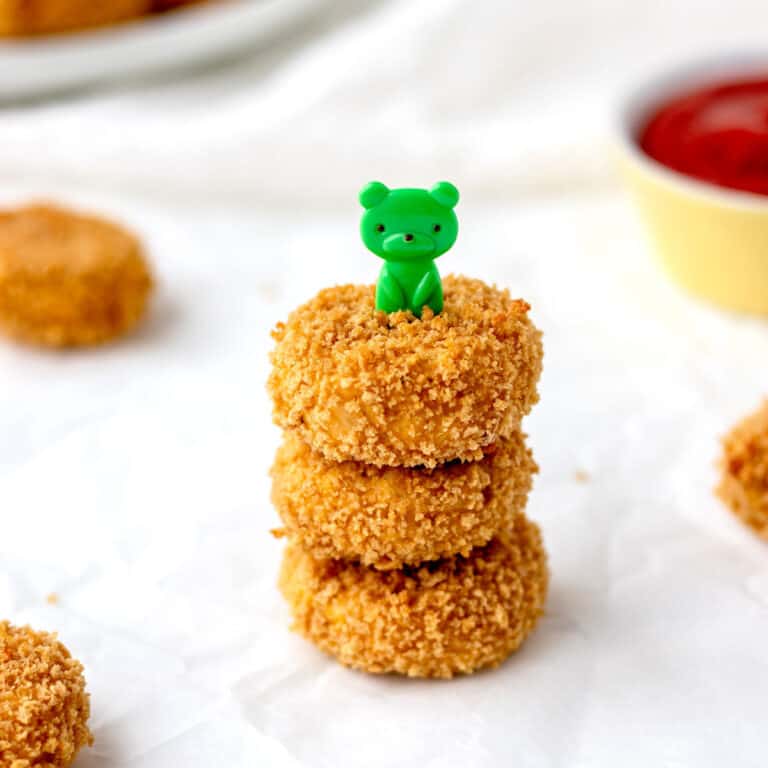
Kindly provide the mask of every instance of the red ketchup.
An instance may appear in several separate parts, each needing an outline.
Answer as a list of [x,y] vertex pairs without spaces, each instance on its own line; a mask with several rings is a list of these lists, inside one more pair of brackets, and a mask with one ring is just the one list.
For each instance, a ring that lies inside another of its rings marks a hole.
[[650,118],[639,134],[639,145],[649,156],[666,166],[689,176],[729,188],[768,195],[768,77],[764,79],[754,79],[723,83],[689,92],[665,103]]

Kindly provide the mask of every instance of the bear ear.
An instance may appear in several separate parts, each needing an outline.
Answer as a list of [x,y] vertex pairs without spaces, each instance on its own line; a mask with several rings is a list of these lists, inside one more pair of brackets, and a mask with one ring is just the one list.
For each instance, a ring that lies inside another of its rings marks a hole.
[[457,188],[449,182],[441,181],[434,185],[430,191],[430,195],[441,205],[453,209],[459,200],[459,193]]
[[369,209],[377,205],[385,199],[390,191],[387,186],[380,182],[376,181],[372,181],[365,186],[359,193],[359,202],[364,208]]

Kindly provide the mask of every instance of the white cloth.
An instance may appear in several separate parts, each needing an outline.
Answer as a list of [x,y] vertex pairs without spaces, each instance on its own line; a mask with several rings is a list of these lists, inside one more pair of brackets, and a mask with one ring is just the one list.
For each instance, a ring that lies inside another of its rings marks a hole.
[[[719,44],[731,48],[764,31],[768,10],[756,0],[729,7],[713,0],[663,3],[409,1],[369,7],[329,26],[297,30],[288,53],[268,52],[187,77],[4,110],[0,124],[0,191],[5,202],[46,194],[121,218],[145,236],[161,283],[150,320],[137,336],[105,350],[58,354],[0,345],[0,616],[57,631],[87,668],[96,745],[79,759],[78,768],[128,768],[405,766],[720,767],[762,764],[768,665],[768,551],[712,498],[719,435],[765,396],[768,337],[764,321],[724,314],[694,302],[668,283],[654,265],[633,211],[615,185],[606,156],[608,99],[626,80],[666,61]],[[552,583],[546,618],[519,654],[498,670],[447,683],[368,677],[342,669],[286,630],[290,619],[274,585],[282,546],[267,533],[278,521],[270,505],[267,473],[278,439],[265,390],[270,326],[325,284],[374,279],[378,265],[358,241],[356,191],[374,176],[394,185],[452,179],[462,191],[460,240],[439,266],[501,283],[530,301],[547,347],[541,402],[526,423],[541,470],[528,511],[541,524],[551,559]]]
[[294,34],[234,66],[219,67],[181,80],[162,78],[151,89],[142,84],[74,103],[64,100],[5,112],[0,130],[0,177],[14,175],[49,182],[52,177],[88,186],[130,188],[165,196],[194,195],[206,205],[212,198],[247,204],[350,205],[352,191],[367,177],[385,176],[395,184],[442,177],[453,178],[465,194],[500,199],[605,183],[610,170],[604,153],[610,101],[627,81],[683,57],[725,50],[762,49],[767,12],[763,0],[741,0],[737,10],[717,0],[680,0],[670,3],[628,2],[624,0],[483,0],[400,0],[388,3],[371,0],[318,0],[333,18],[296,25]]

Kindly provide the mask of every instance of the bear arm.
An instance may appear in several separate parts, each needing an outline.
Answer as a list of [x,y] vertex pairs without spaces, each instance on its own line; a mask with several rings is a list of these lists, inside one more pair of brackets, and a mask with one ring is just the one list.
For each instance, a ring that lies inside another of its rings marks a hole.
[[437,286],[437,279],[434,268],[430,264],[430,268],[421,279],[413,295],[413,305],[420,310],[424,304],[428,303],[431,296]]
[[402,310],[406,308],[406,303],[404,294],[400,285],[394,277],[388,271],[385,264],[381,271],[377,285],[376,292],[376,309],[389,313]]

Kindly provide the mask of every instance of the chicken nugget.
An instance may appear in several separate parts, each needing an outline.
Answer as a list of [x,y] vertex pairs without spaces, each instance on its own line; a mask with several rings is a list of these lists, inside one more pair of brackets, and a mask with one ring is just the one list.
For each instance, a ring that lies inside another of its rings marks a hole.
[[486,544],[493,536],[508,526],[512,515],[523,511],[537,467],[521,433],[515,432],[488,448],[483,459],[471,463],[454,462],[431,469],[381,468],[357,462],[332,462],[313,451],[294,434],[287,434],[272,468],[272,499],[285,525],[285,532],[298,542],[315,558],[339,558],[358,561],[379,569],[390,569],[456,554],[468,555],[472,547]]
[[53,34],[113,24],[142,16],[150,12],[152,8],[152,0],[109,0],[109,2],[100,2],[92,0],[0,0],[0,36],[18,37]]
[[73,763],[80,749],[94,742],[87,725],[90,712],[89,696],[86,692],[82,666],[52,634],[34,631],[28,627],[15,627],[7,622],[0,622],[0,765],[10,768],[31,768],[35,766],[50,768],[65,768]]
[[294,629],[345,665],[373,673],[398,673],[414,677],[447,677],[497,665],[522,644],[543,611],[548,579],[545,553],[537,525],[518,514],[509,528],[483,547],[474,549],[467,558],[460,555],[401,570],[382,571],[345,561],[314,559],[297,543],[287,545],[280,576],[280,587],[294,615]]
[[347,285],[326,289],[291,314],[285,324],[279,324],[272,334],[277,343],[272,353],[273,368],[268,385],[274,404],[274,420],[280,426],[294,431],[315,450],[330,459],[360,461],[380,466],[435,466],[446,461],[482,459],[484,448],[519,428],[520,420],[538,400],[537,388],[542,362],[541,334],[528,318],[529,305],[479,280],[449,275],[444,281],[444,309],[436,316],[427,308],[419,320],[409,312],[384,313],[374,310],[374,286]]
[[117,225],[97,217],[76,213],[50,205],[35,205],[0,213],[0,329],[20,340],[49,347],[63,347],[99,344],[124,334],[133,328],[143,316],[152,285],[152,279],[139,241],[134,235]]
[[722,475],[717,491],[718,495],[735,514],[761,537],[768,540],[768,399],[759,410],[750,415],[738,424],[733,429],[723,440],[724,453],[721,465]]

